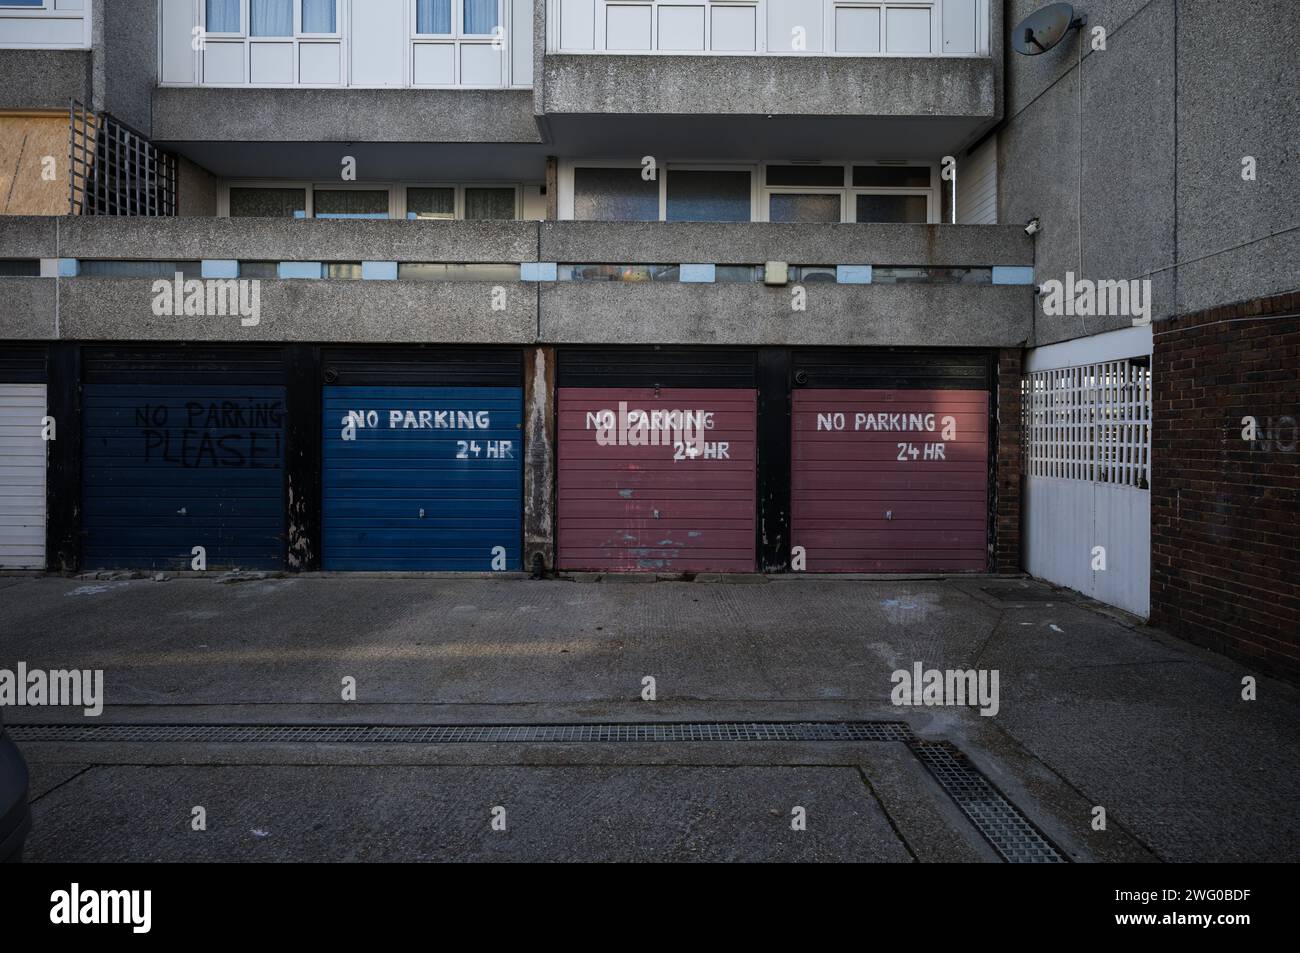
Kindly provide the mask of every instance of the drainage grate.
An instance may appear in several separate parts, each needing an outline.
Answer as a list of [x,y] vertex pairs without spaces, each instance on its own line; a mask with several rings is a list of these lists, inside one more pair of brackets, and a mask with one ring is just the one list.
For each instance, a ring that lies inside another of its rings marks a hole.
[[732,742],[815,742],[908,741],[912,736],[906,724],[899,722],[793,722],[775,723],[753,722],[690,723],[509,725],[464,726],[460,725],[102,725],[9,725],[8,732],[16,741],[27,742],[332,743],[445,744],[471,743]]
[[1066,859],[1036,827],[982,775],[956,747],[946,742],[932,742],[913,739],[909,744],[910,749],[927,768],[962,811],[1005,861],[1012,863],[1066,863]]
[[1053,590],[1035,586],[1026,587],[1002,585],[981,587],[981,591],[999,601],[1007,603],[1052,602],[1063,602],[1067,599],[1063,594]]

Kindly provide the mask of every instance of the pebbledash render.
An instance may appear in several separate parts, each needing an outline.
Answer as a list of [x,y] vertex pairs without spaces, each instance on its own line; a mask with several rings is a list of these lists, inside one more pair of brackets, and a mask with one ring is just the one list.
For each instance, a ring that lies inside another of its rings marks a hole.
[[1032,57],[1012,51],[1013,30],[1038,4],[1016,0],[37,0],[0,9],[0,569],[68,572],[94,569],[599,573],[1031,573],[1292,677],[1297,674],[1297,254],[1297,6],[1288,0],[1225,4],[1201,0],[1097,0],[1057,46]]

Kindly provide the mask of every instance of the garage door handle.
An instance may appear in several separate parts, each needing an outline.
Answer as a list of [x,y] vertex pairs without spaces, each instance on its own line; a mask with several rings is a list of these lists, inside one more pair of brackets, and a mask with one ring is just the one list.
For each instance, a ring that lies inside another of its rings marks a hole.
[[425,519],[425,510],[426,509],[423,508],[419,509],[419,518],[423,519],[424,517]]
[[892,511],[886,511],[885,516],[886,521],[892,521],[893,517]]

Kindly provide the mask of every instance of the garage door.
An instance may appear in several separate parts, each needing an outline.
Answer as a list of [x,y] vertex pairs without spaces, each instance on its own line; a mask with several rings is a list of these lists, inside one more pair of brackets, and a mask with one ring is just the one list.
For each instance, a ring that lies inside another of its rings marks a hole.
[[756,390],[752,388],[558,388],[558,564],[562,569],[620,571],[753,571],[755,567],[756,523]]
[[489,571],[522,568],[522,389],[518,387],[396,387],[328,386],[324,388],[323,535],[323,567],[327,570]]
[[84,527],[83,564],[88,568],[190,568],[194,546],[204,547],[208,569],[232,567],[270,569],[282,566],[285,547],[284,516],[285,394],[282,386],[174,383],[86,383],[84,390]]
[[807,571],[840,572],[986,571],[988,564],[988,393],[977,390],[804,389],[794,391],[792,450],[792,544],[806,550]]
[[0,384],[0,569],[43,569],[45,565],[46,511],[46,444],[42,437],[42,419],[46,414],[46,386],[42,384]]

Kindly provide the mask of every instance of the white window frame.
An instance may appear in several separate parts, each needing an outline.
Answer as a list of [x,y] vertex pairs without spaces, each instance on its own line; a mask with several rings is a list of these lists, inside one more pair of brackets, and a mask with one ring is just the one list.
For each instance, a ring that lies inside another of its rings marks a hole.
[[[942,57],[942,0],[824,0],[823,26],[826,48],[824,55],[842,57],[879,57],[890,58]],[[843,8],[876,9],[880,11],[880,49],[875,53],[853,52],[842,52],[835,50],[835,25],[836,11]],[[888,9],[924,9],[930,12],[930,53],[888,52]]]
[[305,193],[304,203],[306,220],[315,220],[315,190],[338,191],[346,190],[373,191],[387,190],[389,198],[388,207],[388,220],[417,221],[449,221],[445,219],[407,220],[407,188],[450,188],[455,190],[454,204],[456,221],[464,221],[465,203],[464,194],[466,189],[511,189],[514,194],[514,221],[521,221],[523,184],[519,183],[490,181],[461,183],[412,181],[367,183],[359,182],[330,182],[299,180],[228,180],[221,183],[218,191],[217,217],[230,218],[230,189],[235,188],[261,188],[302,189]]
[[[610,53],[618,55],[756,55],[766,51],[766,0],[595,0],[594,31],[595,52]],[[697,50],[659,50],[659,12],[662,7],[702,7],[704,11],[703,46]],[[649,7],[651,15],[651,46],[645,50],[608,50],[607,10],[608,6],[633,7]],[[755,8],[755,49],[751,51],[716,51],[711,50],[712,36],[712,11],[713,7],[728,8]],[[547,0],[534,0],[541,3]]]
[[81,39],[77,44],[46,42],[35,42],[25,43],[6,41],[2,38],[5,29],[0,26],[0,50],[91,49],[93,34],[92,30],[95,0],[84,0],[84,10],[60,10],[55,8],[54,0],[42,0],[41,6],[21,6],[7,5],[0,0],[0,24],[7,19],[62,20],[80,20],[82,24]]
[[501,70],[498,83],[489,85],[463,84],[458,81],[451,84],[436,84],[416,83],[414,48],[418,46],[454,46],[454,74],[458,80],[461,75],[461,51],[464,46],[486,45],[490,46],[496,42],[495,34],[470,34],[464,32],[464,0],[451,0],[451,32],[446,34],[418,34],[418,0],[408,0],[407,20],[408,24],[408,65],[407,80],[410,88],[429,89],[497,89],[510,87],[511,58],[508,51],[512,35],[511,4],[503,0],[496,0],[498,28],[501,32],[500,64]]
[[[547,5],[546,28],[546,52],[582,55],[686,55],[741,56],[765,55],[802,57],[813,56],[861,57],[918,57],[976,58],[989,56],[990,0],[977,0],[974,53],[946,54],[943,49],[943,0],[821,0],[823,49],[798,51],[782,47],[774,50],[768,48],[768,0],[590,0],[593,4],[593,49],[562,49],[560,45],[560,0],[534,0]],[[835,11],[837,7],[873,7],[881,10],[881,51],[874,53],[835,51]],[[704,47],[699,50],[658,50],[659,6],[703,6],[705,11]],[[931,11],[931,53],[888,52],[886,8],[925,8]],[[754,51],[715,51],[711,49],[712,7],[756,7],[756,42]],[[645,50],[611,50],[607,48],[607,9],[609,5],[651,7],[651,47]]]
[[[293,33],[279,36],[255,36],[251,34],[251,0],[240,0],[240,32],[208,32],[206,19],[207,9],[206,0],[196,0],[198,7],[198,24],[205,48],[196,52],[196,86],[211,88],[336,88],[349,86],[349,62],[346,38],[347,26],[345,22],[350,5],[342,0],[335,0],[335,33],[303,33],[302,28],[302,0],[293,0]],[[251,55],[252,47],[258,44],[292,44],[292,80],[288,83],[251,83]],[[300,54],[302,46],[314,44],[339,46],[340,59],[339,80],[338,84],[303,84],[296,79],[301,75]],[[216,83],[204,81],[204,58],[207,46],[212,43],[223,45],[242,44],[242,75],[239,83]],[[161,41],[162,18],[159,17],[159,40],[161,57]]]
[[[762,193],[759,204],[762,218],[755,221],[770,221],[770,194],[841,194],[841,223],[856,223],[856,196],[861,195],[923,195],[927,197],[927,224],[939,224],[940,203],[938,199],[939,166],[937,162],[923,160],[887,161],[878,160],[844,159],[819,162],[819,166],[841,166],[843,170],[842,186],[767,186],[767,171],[770,166],[806,165],[785,160],[769,160],[762,163]],[[857,187],[852,184],[853,166],[871,166],[896,167],[900,165],[929,168],[930,172],[930,187]]]

